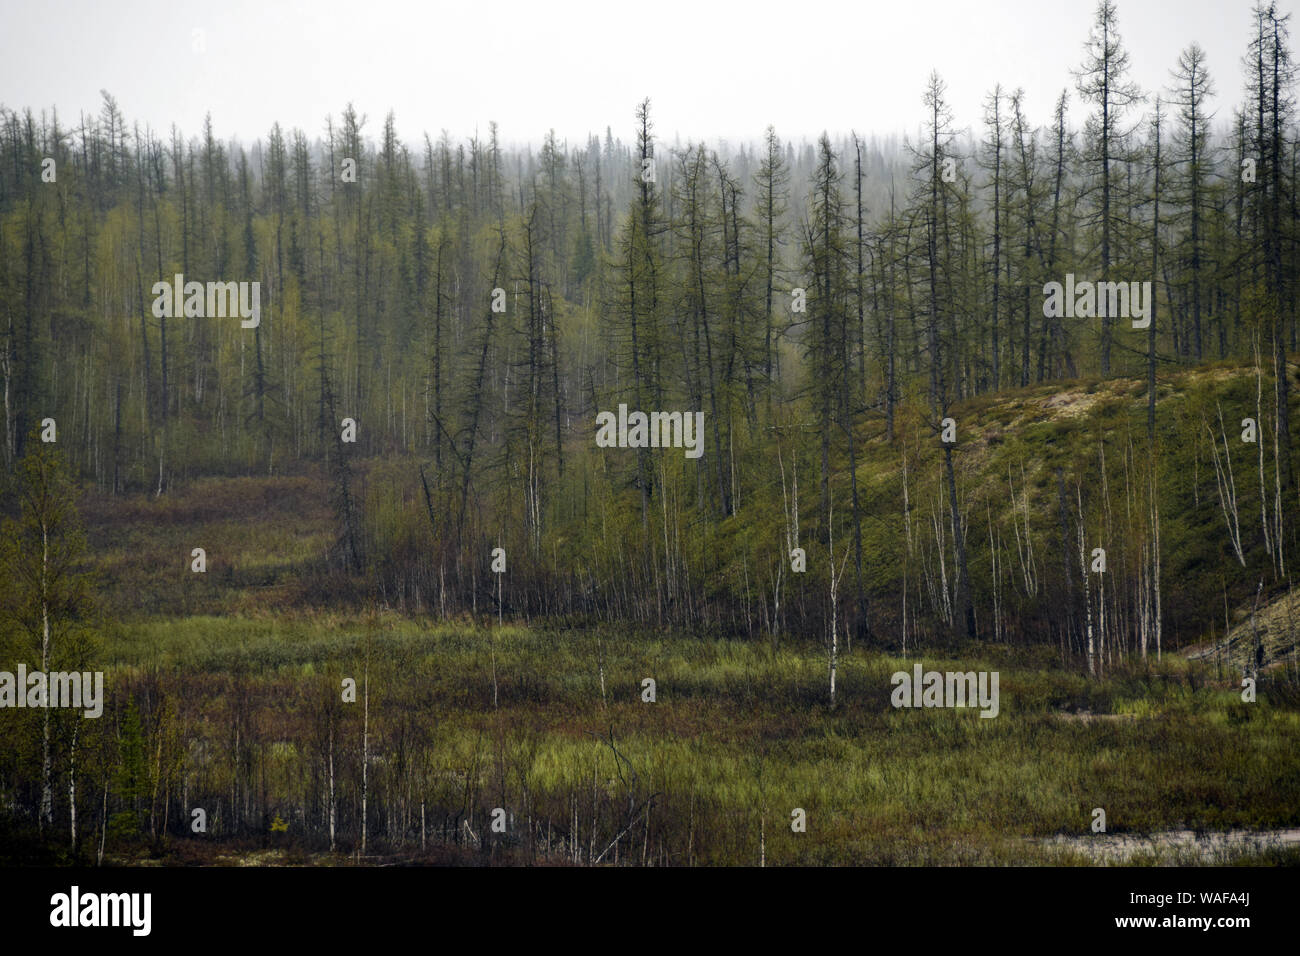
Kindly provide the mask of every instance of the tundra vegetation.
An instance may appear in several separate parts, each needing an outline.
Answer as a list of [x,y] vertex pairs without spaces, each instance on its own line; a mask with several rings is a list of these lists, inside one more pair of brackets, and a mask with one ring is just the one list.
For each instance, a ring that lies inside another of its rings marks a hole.
[[[1214,84],[1237,82],[1191,43],[1159,92],[1132,86],[1114,4],[1101,0],[1075,81],[1083,116],[1071,117],[1069,90],[1036,126],[1017,91],[995,88],[974,131],[957,130],[938,73],[921,93],[923,136],[783,141],[773,128],[743,147],[659,143],[647,99],[623,133],[506,149],[494,123],[484,138],[402,137],[390,113],[373,139],[350,104],[317,135],[276,125],[252,145],[132,125],[106,92],[99,112],[75,119],[0,107],[0,365],[4,388],[0,670],[103,671],[103,714],[0,707],[0,859],[10,862],[422,860],[641,865],[1092,862],[1080,838],[1103,807],[1109,834],[1289,829],[1300,825],[1300,678],[1291,585],[1299,558],[1294,443],[1299,151],[1287,19],[1270,3],[1253,8],[1240,110],[1213,117]],[[998,712],[890,706],[891,674],[925,670],[1000,674]],[[664,426],[679,413],[695,442],[597,441],[598,415],[625,406]],[[1106,309],[1046,306],[1075,281],[1141,291],[1140,322]],[[1296,863],[1296,848],[1264,838],[1213,857]],[[230,307],[188,312],[180,277],[218,290]],[[1169,861],[1159,841],[1127,860]]]

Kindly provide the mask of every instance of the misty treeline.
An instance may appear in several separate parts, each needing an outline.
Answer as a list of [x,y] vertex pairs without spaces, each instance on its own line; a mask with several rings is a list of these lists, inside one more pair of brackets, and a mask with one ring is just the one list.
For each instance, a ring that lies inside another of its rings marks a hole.
[[[1287,585],[1297,553],[1287,353],[1295,344],[1297,138],[1287,18],[1258,5],[1242,64],[1211,64],[1190,44],[1160,92],[1133,88],[1113,4],[1101,2],[1071,90],[1035,117],[1016,88],[995,87],[968,133],[958,128],[938,73],[918,95],[922,133],[914,141],[860,136],[793,145],[770,128],[759,142],[732,148],[658,140],[648,100],[600,137],[507,149],[495,124],[476,138],[403,137],[392,114],[376,130],[350,106],[315,133],[275,126],[253,145],[141,128],[105,92],[100,110],[68,124],[51,114],[0,110],[0,319],[4,412],[4,667],[94,668],[97,622],[75,495],[172,495],[203,475],[315,474],[332,497],[337,541],[313,568],[319,601],[451,618],[677,628],[778,641],[789,634],[826,641],[828,690],[785,702],[793,710],[835,700],[837,660],[855,645],[913,650],[951,639],[1048,644],[1093,674],[1201,635],[1235,604]],[[15,732],[0,761],[6,810],[89,856],[131,835],[191,834],[200,807],[213,835],[272,835],[286,824],[317,847],[491,845],[490,810],[503,807],[522,851],[593,860],[692,860],[704,845],[740,838],[680,780],[637,774],[612,729],[537,778],[538,734],[497,710],[541,693],[524,672],[496,674],[495,631],[464,630],[491,653],[491,686],[415,662],[374,623],[366,651],[337,654],[309,682],[270,663],[196,672],[154,666],[119,668],[101,721],[47,708],[9,712]],[[1127,318],[1044,318],[1044,285],[1070,274],[1087,281],[1151,282],[1151,327],[1135,330]],[[595,416],[624,404],[640,412],[703,411],[702,458],[675,448],[596,448]],[[155,314],[153,285],[184,281],[260,283],[260,320]],[[490,698],[491,717],[457,738],[431,707]],[[1194,390],[1192,368],[1222,359],[1228,401]],[[1060,382],[1060,421],[1015,401],[1038,385]],[[1095,394],[1119,409],[1096,428],[1069,412]],[[1245,84],[1240,112],[1213,114],[1215,89]],[[1005,429],[997,445],[979,434],[989,413]],[[1255,417],[1258,441],[1242,443],[1238,420]],[[342,702],[342,678],[356,680],[355,702]]]
[[[1259,5],[1242,63],[1209,64],[1194,43],[1172,65],[1166,90],[1135,89],[1113,4],[1100,3],[1070,90],[1035,117],[1018,89],[996,86],[967,134],[958,129],[937,72],[918,96],[921,135],[906,141],[859,136],[794,145],[770,128],[759,142],[730,148],[658,140],[648,99],[621,133],[507,149],[495,124],[466,142],[441,134],[404,137],[391,113],[376,129],[350,106],[312,133],[276,125],[251,146],[223,141],[209,121],[197,138],[133,124],[107,92],[99,111],[74,120],[4,109],[0,143],[0,279],[6,464],[11,475],[47,417],[75,475],[102,494],[165,493],[192,478],[314,469],[327,476],[339,525],[329,589],[419,613],[594,617],[752,634],[823,633],[834,654],[841,639],[894,643],[941,635],[1048,642],[1089,658],[1159,647],[1170,618],[1188,635],[1204,627],[1203,604],[1163,608],[1161,516],[1218,499],[1197,533],[1241,545],[1224,587],[1239,597],[1260,568],[1282,583],[1295,552],[1293,458],[1285,352],[1295,347],[1297,141],[1287,17]],[[1076,377],[1137,380],[1130,401],[1150,405],[1147,429],[1050,443],[991,485],[968,455],[980,398]],[[1181,368],[1223,358],[1250,365],[1260,442],[1237,443],[1238,404],[1213,423],[1156,414],[1156,385]],[[633,411],[703,411],[703,456],[693,460],[674,448],[596,448],[595,416],[623,404]],[[1134,330],[1127,318],[1045,318],[1043,286],[1066,279],[1152,283],[1150,330]],[[188,282],[259,282],[261,318],[157,316],[153,286],[180,274]],[[1214,114],[1216,90],[1245,83],[1240,111]],[[1178,458],[1176,489],[1158,480],[1171,445]],[[490,573],[495,547],[506,550],[506,575]],[[1093,569],[1095,547],[1107,549],[1105,578]],[[940,441],[951,416],[956,442]]]

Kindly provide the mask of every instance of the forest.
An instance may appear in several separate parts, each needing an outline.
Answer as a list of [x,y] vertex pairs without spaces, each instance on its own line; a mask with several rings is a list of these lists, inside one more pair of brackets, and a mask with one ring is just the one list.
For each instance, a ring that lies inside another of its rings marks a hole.
[[[1085,831],[1094,805],[1133,831],[1300,826],[1300,671],[1291,593],[1300,503],[1294,443],[1299,141],[1288,15],[1260,1],[1239,63],[1213,63],[1190,41],[1157,91],[1134,85],[1117,4],[1100,0],[1069,85],[1041,116],[1011,84],[987,90],[981,117],[955,117],[939,71],[916,96],[919,135],[787,138],[770,126],[751,143],[665,142],[649,97],[583,141],[506,145],[497,124],[465,140],[343,110],[315,129],[275,125],[253,143],[131,122],[108,90],[92,113],[0,106],[0,364],[5,398],[0,482],[0,669],[104,671],[103,715],[0,706],[0,857],[9,862],[210,861],[231,852],[262,860],[672,864],[1048,862],[1048,837]],[[921,661],[1002,671],[1000,716],[891,709],[889,673]],[[1254,860],[1294,862],[1297,851],[1264,847]],[[794,807],[815,822],[792,832]]]

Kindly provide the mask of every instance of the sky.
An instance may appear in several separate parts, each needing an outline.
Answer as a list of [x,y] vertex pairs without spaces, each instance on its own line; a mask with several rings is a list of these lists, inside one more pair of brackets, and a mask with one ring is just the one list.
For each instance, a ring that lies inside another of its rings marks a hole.
[[[983,99],[998,81],[1008,90],[1023,86],[1030,122],[1045,125],[1061,88],[1071,89],[1073,123],[1080,126],[1086,111],[1073,88],[1096,7],[1095,0],[784,0],[526,0],[254,2],[206,3],[189,0],[50,0],[41,4],[0,0],[0,103],[10,109],[57,107],[63,125],[100,106],[100,89],[108,89],[128,119],[164,132],[174,123],[188,136],[197,135],[209,111],[219,137],[252,143],[277,121],[315,137],[350,102],[369,119],[363,133],[376,139],[389,109],[394,111],[399,135],[410,144],[446,128],[455,139],[486,133],[489,120],[497,120],[503,144],[539,143],[549,129],[572,144],[610,125],[616,138],[633,141],[636,103],[648,95],[660,140],[757,141],[770,122],[786,140],[815,139],[822,131],[914,135],[924,117],[921,97],[932,68],[944,78],[958,129],[979,126]],[[1252,0],[1118,0],[1120,34],[1130,55],[1131,78],[1147,91],[1167,86],[1181,49],[1199,41],[1219,93],[1210,106],[1225,122],[1241,96]],[[1279,0],[1280,11],[1290,12],[1300,0]]]

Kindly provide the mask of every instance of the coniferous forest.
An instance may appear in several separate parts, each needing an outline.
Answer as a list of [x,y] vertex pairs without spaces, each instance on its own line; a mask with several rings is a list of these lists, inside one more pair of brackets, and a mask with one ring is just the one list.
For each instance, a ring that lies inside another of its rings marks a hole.
[[[38,104],[0,104],[0,371],[3,381],[0,582],[0,858],[9,864],[390,862],[613,865],[1296,863],[1300,858],[1299,486],[1296,474],[1300,144],[1290,17],[1271,0],[1228,12],[1251,25],[1239,62],[1211,62],[1190,36],[1161,89],[1140,89],[1130,74],[1122,4],[1101,0],[1054,108],[1031,112],[1011,64],[976,116],[956,116],[941,70],[916,91],[914,134],[787,135],[770,126],[745,143],[669,138],[652,94],[581,139],[514,144],[495,122],[469,138],[342,106],[326,119],[289,115],[249,143],[216,127],[155,129],[130,117],[110,91],[72,116]],[[82,707],[59,706],[23,672],[80,674]],[[972,673],[965,705],[929,695],[926,671]]]

